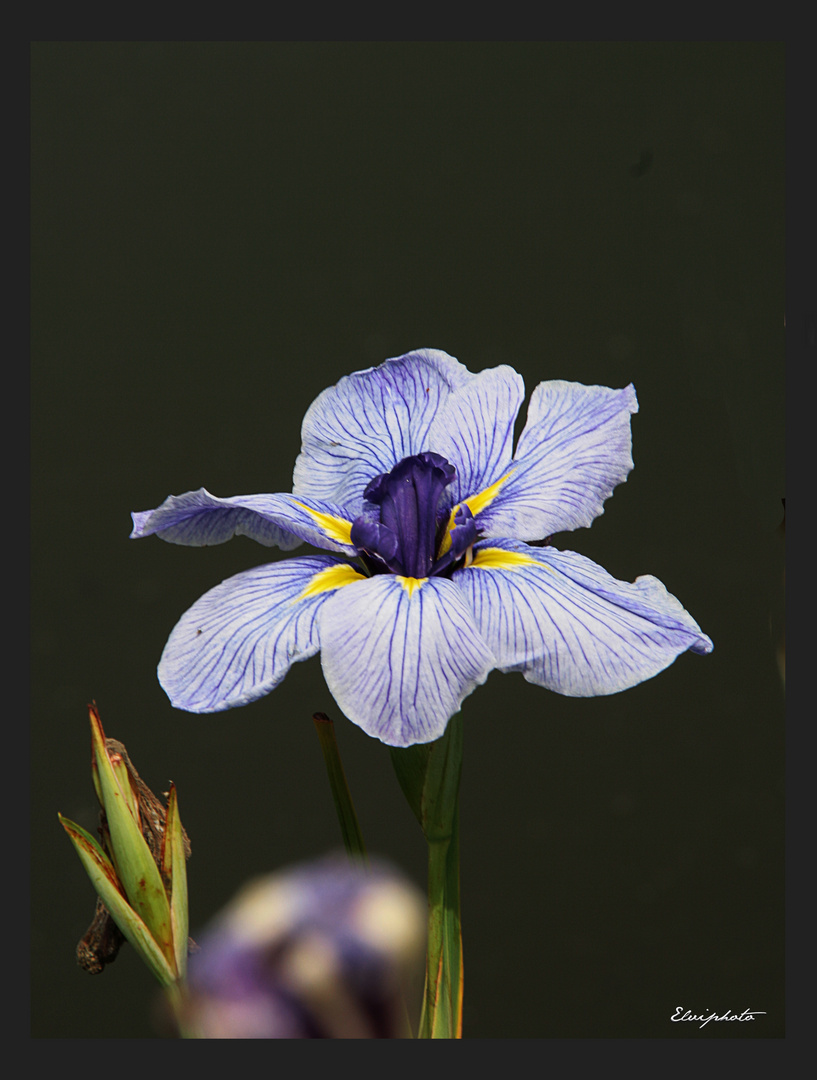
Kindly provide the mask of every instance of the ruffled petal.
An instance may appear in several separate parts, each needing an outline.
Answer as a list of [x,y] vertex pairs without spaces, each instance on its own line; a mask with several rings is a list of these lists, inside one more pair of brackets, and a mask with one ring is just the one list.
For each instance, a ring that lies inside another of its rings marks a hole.
[[450,581],[438,578],[420,580],[382,574],[329,599],[321,610],[319,622],[323,671],[329,690],[346,716],[370,735],[393,747],[433,741],[442,735],[451,716],[458,711],[464,698],[482,683],[495,665],[495,658],[474,628],[473,619],[456,586]]
[[313,499],[297,499],[288,494],[266,494],[219,498],[202,488],[179,496],[169,496],[161,506],[155,510],[132,513],[134,527],[130,538],[139,538],[154,534],[169,542],[193,546],[208,546],[223,543],[237,535],[245,535],[265,545],[290,550],[305,541],[318,547],[351,555],[356,553],[350,538],[352,522],[341,507]]
[[484,536],[513,536],[523,540],[538,540],[556,533],[590,525],[603,511],[603,503],[632,469],[630,416],[639,410],[633,384],[621,390],[562,381],[541,382],[532,393],[526,426],[520,437],[510,475],[477,521]]
[[159,680],[175,707],[198,713],[219,711],[246,704],[268,693],[284,678],[292,663],[309,658],[319,650],[317,616],[321,606],[343,586],[365,581],[350,565],[328,556],[307,556],[264,565],[231,577],[201,597],[182,617],[167,642],[158,669]]
[[596,696],[622,691],[658,674],[686,649],[702,654],[712,651],[712,642],[674,596],[653,576],[640,577],[632,584],[618,581],[592,561],[573,552],[533,547],[511,540],[482,541],[470,566],[455,573],[453,580],[474,612],[476,626],[497,657],[497,666],[504,671],[520,670],[528,681],[570,696]]
[[436,416],[429,432],[429,448],[447,458],[456,467],[457,475],[450,489],[453,501],[457,503],[484,490],[497,481],[512,465],[514,424],[525,394],[523,378],[511,367],[503,365],[482,371],[456,389]]
[[388,360],[377,367],[351,374],[321,393],[306,412],[302,427],[302,449],[295,464],[293,492],[299,496],[306,496],[343,505],[354,517],[362,512],[362,494],[368,483],[379,474],[388,473],[402,459],[429,449],[428,435],[432,422],[453,391],[475,377],[461,363],[440,350],[422,349]]

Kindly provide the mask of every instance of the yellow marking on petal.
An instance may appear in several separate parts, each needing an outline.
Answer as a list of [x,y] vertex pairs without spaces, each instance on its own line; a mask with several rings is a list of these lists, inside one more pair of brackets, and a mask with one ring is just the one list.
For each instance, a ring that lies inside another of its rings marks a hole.
[[408,593],[410,598],[414,591],[419,589],[424,583],[428,581],[428,578],[419,579],[412,577],[406,577],[397,575],[396,579],[400,584]]
[[455,526],[455,515],[461,505],[467,505],[474,518],[495,499],[499,491],[514,470],[511,469],[490,486],[482,491],[469,497],[452,508],[446,530],[439,547],[438,557],[442,557],[449,549],[451,545],[451,533]]
[[317,573],[295,601],[296,602],[324,592],[330,591],[352,583],[367,579],[350,565],[346,564],[339,564],[327,568]]
[[351,533],[352,523],[346,520],[314,510],[294,499],[295,504],[305,510],[330,539],[351,545]]
[[482,491],[464,500],[465,504],[469,507],[474,518],[491,503],[495,499],[501,488],[510,476],[514,469],[511,469],[490,486]]
[[448,551],[451,546],[451,530],[455,527],[454,520],[454,515],[457,508],[456,506],[452,511],[444,534],[440,544],[437,557],[440,558]]
[[522,553],[499,548],[484,548],[475,553],[471,566],[478,569],[504,569],[513,570],[525,566],[543,566],[535,559]]

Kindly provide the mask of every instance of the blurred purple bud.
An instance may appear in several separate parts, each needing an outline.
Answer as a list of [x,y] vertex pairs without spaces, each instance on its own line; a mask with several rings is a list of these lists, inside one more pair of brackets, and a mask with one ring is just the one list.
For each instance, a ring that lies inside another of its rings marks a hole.
[[425,900],[418,890],[386,864],[374,862],[368,872],[342,857],[330,857],[265,877],[247,885],[201,937],[201,951],[190,958],[187,996],[184,1008],[184,1027],[197,1038],[397,1038],[409,1036],[404,993],[419,971],[425,944]]

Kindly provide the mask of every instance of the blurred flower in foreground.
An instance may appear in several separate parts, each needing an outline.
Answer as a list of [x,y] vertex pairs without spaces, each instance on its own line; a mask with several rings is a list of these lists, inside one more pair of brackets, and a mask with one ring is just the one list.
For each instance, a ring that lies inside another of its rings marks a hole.
[[418,891],[390,868],[376,861],[369,872],[341,857],[331,857],[262,878],[245,887],[202,936],[200,952],[190,958],[187,993],[182,1012],[184,1026],[189,1036],[203,1038],[409,1038],[404,992],[420,962],[425,941],[425,903]]
[[230,578],[200,598],[175,626],[159,664],[159,679],[175,707],[202,714],[240,706],[267,694],[283,679],[292,663],[320,653],[327,685],[345,715],[369,734],[396,748],[439,739],[464,699],[496,668],[571,697],[617,693],[655,676],[684,652],[709,653],[713,643],[659,579],[647,575],[622,583],[586,557],[548,545],[552,534],[589,526],[632,467],[630,417],[638,408],[633,385],[618,389],[561,381],[541,382],[533,391],[524,428],[514,448],[514,424],[525,394],[522,377],[507,365],[472,373],[447,353],[424,348],[346,377],[315,399],[304,419],[292,493],[216,498],[205,489],[167,498],[157,509],[133,513],[133,538],[156,534],[169,542],[198,546],[221,543],[239,534],[288,551],[303,541],[357,561],[348,563],[334,555],[310,555],[259,566]]
[[172,784],[166,809],[138,776],[121,742],[106,738],[96,706],[89,708],[92,736],[92,777],[102,811],[99,819],[102,844],[75,823],[58,815],[98,893],[97,912],[87,934],[82,938],[77,951],[79,962],[86,970],[97,973],[115,958],[121,940],[110,926],[111,918],[163,986],[171,989],[185,976],[188,948],[188,916],[186,862],[190,846],[179,817],[175,789]]

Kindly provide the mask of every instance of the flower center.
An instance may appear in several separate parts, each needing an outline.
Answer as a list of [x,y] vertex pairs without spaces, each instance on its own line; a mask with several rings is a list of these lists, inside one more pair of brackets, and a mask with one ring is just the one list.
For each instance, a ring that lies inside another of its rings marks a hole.
[[403,459],[389,472],[375,477],[364,490],[364,498],[373,507],[355,520],[350,538],[373,573],[389,572],[411,578],[425,578],[450,572],[476,538],[476,525],[469,508],[463,504],[457,508],[451,521],[451,501],[445,490],[456,475],[455,468],[442,455],[426,452]]

